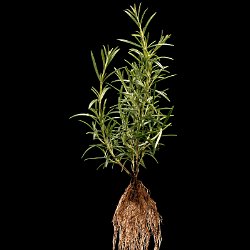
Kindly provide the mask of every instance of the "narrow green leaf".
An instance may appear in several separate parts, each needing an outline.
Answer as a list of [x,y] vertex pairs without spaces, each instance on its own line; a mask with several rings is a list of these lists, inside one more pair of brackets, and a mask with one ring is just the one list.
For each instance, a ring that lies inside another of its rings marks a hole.
[[85,158],[84,157],[88,151],[92,149],[93,148],[98,147],[96,145],[92,145],[88,147],[84,152],[81,158]]
[[92,109],[90,108],[94,105],[93,104],[97,102],[97,99],[95,99],[91,101],[88,107],[88,109]]
[[101,77],[100,79],[100,76],[97,66],[95,58],[93,53],[91,50],[91,57],[94,69],[97,76],[100,82]]
[[90,118],[94,118],[96,117],[92,115],[87,113],[78,113],[80,114],[76,114],[70,117],[69,119],[76,117],[83,116],[92,117]]
[[175,60],[173,58],[164,56],[160,56],[162,57],[159,57],[159,59],[164,59]]
[[103,98],[105,94],[109,89],[109,87],[104,87],[104,89],[103,89],[101,94],[100,95],[99,101],[101,101]]
[[165,43],[158,43],[155,45],[164,46],[175,46],[173,44]]
[[147,155],[154,159],[157,164],[159,163],[155,157],[151,152],[147,153],[146,151],[145,155]]
[[[129,54],[133,57],[139,62],[141,61],[140,58],[139,58],[130,51],[127,53]],[[128,62],[128,61],[127,60],[127,62]],[[129,61],[129,63],[130,63],[130,62]]]
[[143,22],[143,20],[146,13],[148,9],[149,8],[146,8],[141,16],[140,21],[141,25]]
[[99,92],[93,87],[91,87],[91,91],[97,96],[98,99],[99,97]]
[[167,93],[162,92],[164,91],[155,90],[155,92],[162,96],[170,102],[170,100],[166,94]]
[[132,12],[128,9],[124,11],[131,19],[131,21],[132,19],[134,23],[138,26],[139,24],[135,17],[133,13],[130,13]]
[[158,134],[158,135],[154,148],[156,149],[158,145],[160,139],[162,135],[162,128],[161,128]]
[[122,42],[130,44],[139,48],[141,48],[141,45],[126,39],[116,39]]
[[81,120],[77,120],[80,122],[84,123],[86,125],[91,129],[93,129],[91,125],[85,121]]
[[177,136],[177,134],[166,134],[162,135],[162,137],[175,136]]
[[102,156],[98,157],[93,157],[85,158],[84,161],[91,160],[104,159],[106,158],[104,157],[100,157]]
[[156,14],[156,11],[155,13],[151,15],[143,29],[143,33],[145,34],[148,26],[151,21]]

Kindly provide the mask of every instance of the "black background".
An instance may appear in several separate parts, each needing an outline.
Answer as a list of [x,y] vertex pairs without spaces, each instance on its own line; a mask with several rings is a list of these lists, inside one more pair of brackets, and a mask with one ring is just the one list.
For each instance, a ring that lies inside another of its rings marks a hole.
[[[90,51],[99,52],[102,45],[123,45],[116,41],[117,38],[128,38],[135,27],[124,12],[134,1],[109,1],[87,1],[81,4],[70,3],[23,5],[11,9],[12,22],[11,57],[16,64],[15,74],[19,80],[13,92],[15,119],[21,124],[12,128],[12,147],[17,148],[17,153],[9,159],[11,174],[7,189],[14,189],[11,210],[13,221],[9,226],[18,236],[18,244],[29,246],[35,249],[41,246],[72,249],[98,249],[112,249],[112,217],[119,199],[129,182],[128,177],[118,169],[101,169],[96,171],[96,162],[84,162],[80,157],[91,141],[83,125],[69,117],[77,113],[86,112],[88,104],[92,99],[91,86],[98,84],[91,62]],[[225,102],[228,98],[225,89],[230,88],[225,78],[224,56],[229,46],[222,37],[227,36],[227,16],[222,15],[222,9],[212,2],[202,5],[178,1],[146,0],[142,6],[149,9],[149,13],[158,12],[149,29],[152,38],[157,39],[162,31],[172,35],[170,41],[176,46],[165,48],[162,53],[175,59],[171,65],[172,73],[177,73],[176,77],[168,80],[171,101],[175,106],[172,129],[178,136],[165,140],[167,146],[158,153],[159,165],[149,161],[147,170],[142,170],[140,177],[144,184],[150,191],[163,218],[162,231],[163,236],[162,249],[206,249],[215,245],[218,239],[223,238],[222,225],[228,215],[223,204],[233,189],[232,183],[236,182],[236,177],[228,178],[231,171],[228,167],[228,161],[233,164],[233,156],[228,157],[233,138],[228,136],[228,107]],[[126,45],[120,55],[126,55]]]

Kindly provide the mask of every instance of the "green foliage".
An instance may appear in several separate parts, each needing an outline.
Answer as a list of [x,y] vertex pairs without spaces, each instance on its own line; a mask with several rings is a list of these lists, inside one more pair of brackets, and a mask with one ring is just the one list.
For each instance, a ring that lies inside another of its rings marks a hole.
[[[160,141],[162,137],[167,135],[166,130],[172,124],[169,120],[172,115],[173,106],[168,107],[162,106],[162,100],[170,102],[167,91],[157,89],[157,84],[161,81],[173,76],[168,70],[168,66],[164,66],[163,61],[168,60],[172,60],[172,58],[157,55],[158,50],[163,46],[173,46],[165,42],[170,38],[170,35],[161,35],[158,41],[149,41],[148,27],[155,14],[151,15],[148,19],[144,21],[147,10],[141,11],[141,5],[138,6],[134,5],[124,11],[136,25],[137,29],[132,35],[133,40],[121,39],[117,39],[120,41],[130,45],[128,53],[130,56],[130,60],[125,60],[125,66],[110,70],[109,65],[119,51],[119,47],[113,48],[104,45],[101,50],[102,69],[99,69],[93,52],[91,50],[91,56],[95,72],[99,81],[99,89],[91,88],[95,97],[90,103],[88,107],[89,113],[76,114],[71,117],[85,117],[80,121],[87,125],[90,130],[86,133],[92,135],[94,143],[90,145],[84,153],[83,158],[89,150],[98,148],[102,153],[102,157],[88,158],[85,159],[104,159],[100,166],[104,168],[110,165],[119,165],[123,171],[132,176],[137,176],[139,171],[140,166],[146,167],[144,162],[145,156],[150,156],[157,162],[155,155],[156,150],[163,144]],[[117,94],[117,103],[111,106],[107,105],[108,101],[107,92],[114,90]]]

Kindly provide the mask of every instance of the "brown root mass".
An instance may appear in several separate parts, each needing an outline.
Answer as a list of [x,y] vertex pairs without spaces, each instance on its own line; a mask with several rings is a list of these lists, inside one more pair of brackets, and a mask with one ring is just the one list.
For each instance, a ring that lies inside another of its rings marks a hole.
[[148,189],[143,185],[141,181],[134,179],[129,185],[126,189],[123,195],[122,195],[118,204],[112,220],[114,228],[113,243],[113,250],[115,250],[116,246],[117,238],[119,239],[118,246],[118,250],[148,250],[151,234],[154,239],[154,250],[158,250],[162,241],[160,223],[161,225],[161,217],[157,210],[156,203],[152,199],[149,194]]

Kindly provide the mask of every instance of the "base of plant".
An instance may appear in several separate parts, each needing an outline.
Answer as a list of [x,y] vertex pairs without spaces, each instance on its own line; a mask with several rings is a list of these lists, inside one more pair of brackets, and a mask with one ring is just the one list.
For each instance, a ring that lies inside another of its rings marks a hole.
[[113,217],[114,234],[113,237],[113,250],[115,250],[117,239],[119,239],[118,244],[118,249],[121,250],[137,250],[135,249],[147,250],[149,246],[150,238],[152,235],[154,239],[154,250],[159,250],[162,238],[161,235],[161,230],[160,226],[161,222],[161,217],[157,210],[156,204],[150,196],[148,190],[141,181],[133,178],[130,183],[121,197]]

